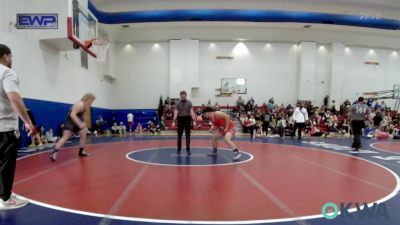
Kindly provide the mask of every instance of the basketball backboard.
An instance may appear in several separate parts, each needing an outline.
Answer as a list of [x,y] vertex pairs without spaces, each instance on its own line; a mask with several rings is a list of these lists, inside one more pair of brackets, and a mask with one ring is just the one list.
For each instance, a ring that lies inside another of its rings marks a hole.
[[400,99],[400,84],[396,84],[394,85],[393,94],[393,98],[396,99]]
[[75,48],[80,48],[82,49],[92,56],[96,58],[97,57],[96,52],[93,47],[89,46],[85,43],[98,37],[98,20],[88,8],[87,1],[83,0],[68,0],[68,4],[69,8],[68,13],[67,26],[68,38],[72,41]]
[[246,84],[246,79],[242,78],[222,78],[221,81],[221,93],[230,93],[241,94],[245,94],[247,93]]

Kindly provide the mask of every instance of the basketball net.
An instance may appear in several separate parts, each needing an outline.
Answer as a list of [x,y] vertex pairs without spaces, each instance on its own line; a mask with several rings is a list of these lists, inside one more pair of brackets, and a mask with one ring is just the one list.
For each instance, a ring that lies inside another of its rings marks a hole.
[[105,62],[106,60],[107,53],[110,45],[110,41],[107,40],[99,37],[100,38],[95,38],[87,42],[86,46],[91,49],[96,53],[96,57],[97,61],[101,62]]

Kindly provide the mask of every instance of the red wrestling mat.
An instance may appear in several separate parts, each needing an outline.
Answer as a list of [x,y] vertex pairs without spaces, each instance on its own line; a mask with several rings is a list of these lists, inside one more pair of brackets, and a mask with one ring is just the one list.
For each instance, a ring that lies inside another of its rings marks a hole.
[[[242,164],[222,166],[188,167],[151,165],[128,160],[126,154],[133,151],[142,149],[175,146],[176,140],[153,140],[89,145],[86,150],[92,154],[87,158],[77,158],[77,148],[60,150],[56,163],[50,162],[48,153],[34,155],[18,161],[14,190],[18,194],[33,200],[64,208],[94,213],[126,217],[147,218],[165,220],[206,221],[229,221],[272,220],[317,215],[321,215],[321,207],[328,202],[374,202],[386,197],[396,188],[397,182],[396,177],[386,169],[370,162],[352,157],[320,150],[286,145],[243,142],[237,142],[239,149],[252,154],[255,159]],[[209,147],[209,140],[192,140],[192,147]]]
[[400,141],[396,141],[398,142],[380,142],[371,144],[372,147],[376,149],[384,151],[393,153],[400,154]]

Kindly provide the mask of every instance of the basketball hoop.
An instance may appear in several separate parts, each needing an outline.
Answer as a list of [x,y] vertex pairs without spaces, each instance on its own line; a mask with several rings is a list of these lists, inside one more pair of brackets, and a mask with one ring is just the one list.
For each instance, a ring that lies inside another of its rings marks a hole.
[[87,41],[85,41],[85,44],[88,49],[91,47],[96,54],[96,57],[99,62],[105,62],[107,54],[108,49],[110,45],[110,41],[107,40],[103,38],[94,38],[94,39]]

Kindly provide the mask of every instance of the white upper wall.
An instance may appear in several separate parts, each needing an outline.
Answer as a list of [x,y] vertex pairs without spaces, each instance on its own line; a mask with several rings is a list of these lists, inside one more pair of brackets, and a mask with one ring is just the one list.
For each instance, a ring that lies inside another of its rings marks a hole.
[[[293,44],[283,43],[272,43],[270,46],[265,43],[243,43],[239,47],[237,42],[204,42],[200,44],[200,86],[196,95],[192,93],[192,99],[194,103],[198,105],[205,104],[209,99],[213,103],[217,102],[224,105],[230,104],[231,105],[235,104],[237,96],[233,97],[215,97],[215,89],[221,87],[221,78],[245,78],[247,82],[247,94],[240,95],[246,99],[253,97],[258,103],[267,101],[271,97],[275,97],[278,102],[291,102],[296,98],[295,94],[296,70],[296,51]],[[216,56],[229,56],[233,56],[234,60],[216,59]],[[243,53],[233,51],[237,47],[243,49]]]
[[[243,42],[242,55],[234,51],[239,42],[200,42],[199,51],[199,88],[185,91],[191,92],[191,99],[195,105],[205,104],[209,99],[213,104],[217,102],[223,105],[234,105],[238,95],[231,97],[215,97],[215,89],[220,87],[222,78],[246,78],[248,93],[242,96],[245,100],[254,97],[257,103],[266,102],[270,97],[274,97],[277,103],[294,103],[298,98],[297,93],[299,78],[299,69],[298,65],[300,52],[300,47],[293,43],[277,43]],[[159,95],[167,96],[169,83],[169,43],[159,43],[158,49],[154,49],[154,43],[143,43],[123,44],[119,43],[117,47],[117,70],[118,78],[115,82],[113,88],[114,89],[112,108],[157,108]],[[335,100],[342,103],[346,98],[354,99],[364,92],[392,89],[394,83],[400,83],[400,56],[392,50],[375,49],[374,54],[368,53],[370,48],[353,47],[349,46],[351,53],[346,53],[344,63],[344,78],[339,88],[342,95]],[[315,85],[313,92],[313,103],[321,105],[324,96],[331,93],[332,48],[330,44],[317,44]],[[363,64],[367,59],[380,62],[378,66]],[[224,60],[216,59],[216,56],[234,56],[234,60]]]
[[113,84],[113,88],[110,107],[118,109],[135,108],[156,108],[161,95],[165,97],[168,92],[169,68],[169,43],[158,43],[157,45],[153,43],[136,43],[132,44],[116,44],[116,65],[115,70],[117,74],[117,78]]
[[[344,71],[343,94],[342,99],[347,98],[353,98],[360,96],[364,92],[393,90],[393,84],[400,84],[400,57],[399,53],[392,50],[351,47],[349,47],[345,50]],[[379,62],[379,65],[371,65],[365,64],[366,61],[375,62]],[[392,107],[395,101],[387,100]]]
[[[16,13],[26,13],[35,12],[41,3],[47,3],[49,0],[40,0],[36,1],[22,0],[17,1],[9,0],[4,0],[0,9],[0,43],[8,45],[11,48],[13,56],[13,68],[19,76],[21,92],[23,97],[67,103],[73,103],[77,101],[87,92],[91,92],[98,96],[93,106],[104,107],[109,107],[110,103],[111,84],[103,80],[103,66],[98,64],[94,59],[89,56],[89,64],[88,69],[81,67],[81,56],[79,50],[65,51],[60,51],[45,44],[38,39],[47,36],[52,38],[55,31],[41,30],[18,30],[10,23],[15,22]],[[62,4],[66,2],[62,0],[55,0]],[[59,24],[65,20],[60,18]],[[60,12],[59,16],[64,15]]]

